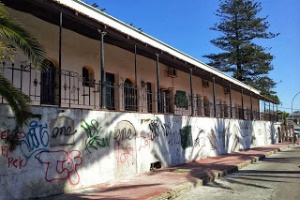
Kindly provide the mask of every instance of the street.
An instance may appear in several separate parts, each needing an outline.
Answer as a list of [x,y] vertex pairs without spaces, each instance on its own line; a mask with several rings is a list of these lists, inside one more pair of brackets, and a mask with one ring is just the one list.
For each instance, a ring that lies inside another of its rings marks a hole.
[[263,200],[281,200],[285,199],[292,200],[300,200],[300,146],[297,146],[289,148],[266,157],[265,159],[249,165],[243,168],[239,171],[228,175],[204,186],[201,186],[179,196],[176,200],[193,200],[198,199],[213,200],[245,200],[250,199]]

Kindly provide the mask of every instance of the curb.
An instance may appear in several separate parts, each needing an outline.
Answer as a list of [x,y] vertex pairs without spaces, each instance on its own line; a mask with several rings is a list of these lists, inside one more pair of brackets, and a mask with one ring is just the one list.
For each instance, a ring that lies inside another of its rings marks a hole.
[[212,182],[217,179],[238,171],[242,168],[248,165],[264,159],[268,156],[276,153],[293,146],[296,146],[296,144],[290,144],[283,147],[281,147],[265,153],[263,155],[257,156],[253,158],[238,164],[234,166],[224,170],[218,172],[214,172],[210,175],[207,174],[207,175],[200,178],[195,178],[194,182],[188,182],[181,185],[177,188],[176,189],[172,189],[156,196],[148,198],[150,199],[148,200],[160,200],[173,199],[188,191],[192,190],[194,188],[208,184],[210,182]]

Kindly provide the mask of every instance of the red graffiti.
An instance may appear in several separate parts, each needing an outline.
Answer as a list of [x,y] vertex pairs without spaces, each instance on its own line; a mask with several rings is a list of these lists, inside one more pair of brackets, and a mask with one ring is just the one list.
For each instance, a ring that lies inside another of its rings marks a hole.
[[11,167],[19,168],[20,169],[25,166],[27,165],[27,161],[22,159],[19,155],[19,158],[8,157],[7,159],[8,161],[8,165],[9,169]]
[[141,136],[140,139],[139,151],[143,148],[148,148],[146,147],[150,148],[151,139],[151,135],[149,133],[147,137],[145,136]]
[[[133,163],[134,158],[133,157],[133,147],[129,146],[125,147],[121,147],[119,145],[117,149],[118,161],[118,165],[119,163],[123,164],[125,163],[129,166]],[[131,161],[132,163],[130,163]]]
[[20,169],[27,165],[27,160],[25,160],[21,157],[19,156],[18,158],[14,158],[9,156],[9,147],[7,146],[2,146],[1,149],[1,155],[6,158],[7,158],[7,164],[8,168],[14,167],[18,169]]
[[7,158],[8,156],[9,149],[8,146],[2,146],[1,148],[1,152],[2,156]]
[[43,151],[37,155],[37,159],[42,163],[47,165],[47,168],[45,176],[46,181],[50,182],[56,180],[61,180],[68,179],[69,183],[72,185],[77,185],[80,181],[80,177],[78,172],[77,169],[82,163],[82,161],[81,152],[77,150],[72,150],[68,152],[67,152],[63,150],[60,150],[56,151]]
[[14,130],[10,131],[12,130],[4,130],[6,131],[2,131],[0,134],[0,138],[3,140],[7,139],[9,135],[14,135],[14,137],[20,139],[25,137],[25,133],[21,131],[21,132]]
[[1,138],[2,140],[7,138],[8,136],[8,132],[6,131],[2,131],[4,132],[1,132],[0,136],[1,134]]

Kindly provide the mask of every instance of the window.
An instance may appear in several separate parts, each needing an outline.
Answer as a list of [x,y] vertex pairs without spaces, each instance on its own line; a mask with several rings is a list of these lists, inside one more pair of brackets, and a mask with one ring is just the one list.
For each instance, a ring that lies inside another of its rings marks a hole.
[[171,105],[171,93],[169,89],[160,89],[160,95],[161,101],[159,101],[158,108],[158,112],[165,113],[170,113],[172,112]]
[[82,67],[82,85],[88,87],[94,87],[95,83],[94,76],[94,71],[91,67],[86,65],[87,66]]
[[208,117],[210,117],[210,104],[209,100],[207,96],[204,97],[204,103],[203,101],[204,105],[204,115]]
[[106,108],[110,110],[116,109],[115,108],[115,92],[114,88],[115,78],[114,74],[108,73],[106,73]]
[[56,91],[57,93],[58,85],[57,81],[58,77],[56,77],[56,69],[54,65],[50,60],[46,59],[43,61],[43,65],[49,66],[47,70],[42,72],[41,75],[41,104],[56,105],[58,104],[58,96],[56,95],[55,94]]
[[129,79],[126,79],[124,83],[124,94],[125,110],[132,111],[137,111],[137,89]]
[[152,101],[152,88],[151,83],[147,82],[147,109],[149,113],[152,113],[153,108]]

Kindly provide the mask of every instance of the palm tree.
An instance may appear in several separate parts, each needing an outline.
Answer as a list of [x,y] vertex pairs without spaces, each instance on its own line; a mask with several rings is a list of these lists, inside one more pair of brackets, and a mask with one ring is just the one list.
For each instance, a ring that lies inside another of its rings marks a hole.
[[[45,69],[46,66],[43,66],[42,64],[46,54],[44,49],[40,43],[28,32],[15,21],[9,18],[8,14],[5,10],[4,5],[0,3],[0,61],[4,62],[3,61],[7,59],[12,59],[15,54],[17,53],[17,49],[20,49],[29,60],[36,69]],[[30,111],[30,98],[24,93],[18,89],[7,79],[0,73],[0,94],[7,102],[11,108],[14,113],[16,119],[17,125],[21,127],[24,124],[32,117],[32,113]]]

